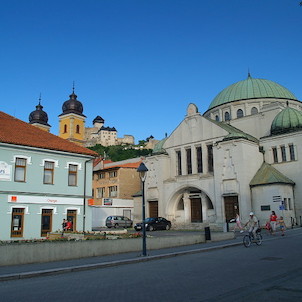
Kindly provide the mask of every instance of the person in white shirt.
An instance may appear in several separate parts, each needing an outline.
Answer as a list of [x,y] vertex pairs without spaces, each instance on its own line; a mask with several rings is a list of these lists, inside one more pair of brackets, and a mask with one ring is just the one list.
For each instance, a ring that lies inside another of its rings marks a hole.
[[256,232],[258,229],[258,220],[256,216],[255,216],[253,212],[250,212],[250,216],[248,222],[244,225],[247,226],[248,224],[249,229],[249,233],[252,233],[254,239],[255,237],[256,239]]

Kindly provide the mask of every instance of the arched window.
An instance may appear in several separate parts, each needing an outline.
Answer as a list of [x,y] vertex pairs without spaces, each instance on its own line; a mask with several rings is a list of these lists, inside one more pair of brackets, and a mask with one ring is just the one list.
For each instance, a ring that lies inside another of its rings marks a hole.
[[237,111],[237,118],[239,118],[243,117],[243,110],[239,109]]
[[78,133],[79,135],[80,131],[80,126],[78,125],[76,125],[76,133]]
[[219,121],[219,116],[217,114],[215,117],[216,122],[217,121]]
[[67,125],[65,123],[64,128],[64,133],[67,133]]
[[251,115],[257,114],[258,113],[258,109],[256,107],[252,107],[251,111]]
[[224,117],[225,121],[229,121],[230,119],[230,113],[229,112],[225,112]]

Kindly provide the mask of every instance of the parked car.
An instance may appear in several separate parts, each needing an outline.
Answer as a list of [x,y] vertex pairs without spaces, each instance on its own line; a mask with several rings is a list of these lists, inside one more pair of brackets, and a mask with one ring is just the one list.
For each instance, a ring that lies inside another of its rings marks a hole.
[[[146,230],[150,231],[159,230],[170,230],[171,226],[171,222],[168,220],[162,217],[152,217],[154,218],[149,218],[145,219],[145,224]],[[136,231],[142,230],[143,225],[142,222],[140,223],[136,223],[134,227]]]
[[115,228],[120,227],[129,228],[127,227],[132,227],[133,223],[133,221],[127,217],[123,216],[108,216],[106,219],[106,226],[109,228],[113,227]]

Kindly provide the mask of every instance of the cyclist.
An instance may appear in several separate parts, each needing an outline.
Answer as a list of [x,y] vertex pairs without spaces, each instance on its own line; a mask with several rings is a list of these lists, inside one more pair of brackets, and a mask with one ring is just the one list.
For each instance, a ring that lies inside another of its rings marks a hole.
[[249,232],[253,237],[254,240],[256,237],[256,232],[258,229],[258,220],[256,216],[255,216],[253,212],[250,212],[250,216],[248,222],[244,225],[247,226],[247,224],[249,228]]

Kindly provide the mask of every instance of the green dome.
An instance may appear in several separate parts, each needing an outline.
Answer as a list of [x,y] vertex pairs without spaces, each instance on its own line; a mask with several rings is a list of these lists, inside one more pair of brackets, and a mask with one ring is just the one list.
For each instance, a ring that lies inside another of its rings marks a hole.
[[247,79],[236,83],[229,86],[220,92],[214,99],[210,104],[209,109],[213,108],[220,105],[235,101],[259,98],[277,98],[293,100],[298,100],[289,90],[275,82],[269,80],[252,78],[249,74]]
[[164,143],[166,142],[167,138],[165,138],[163,139],[156,144],[153,149],[152,154],[161,154],[166,153],[165,149],[163,147]]
[[271,127],[271,135],[273,135],[285,133],[300,130],[302,130],[302,112],[299,111],[293,108],[287,107],[287,108],[283,110],[279,113],[277,115],[273,121]]

